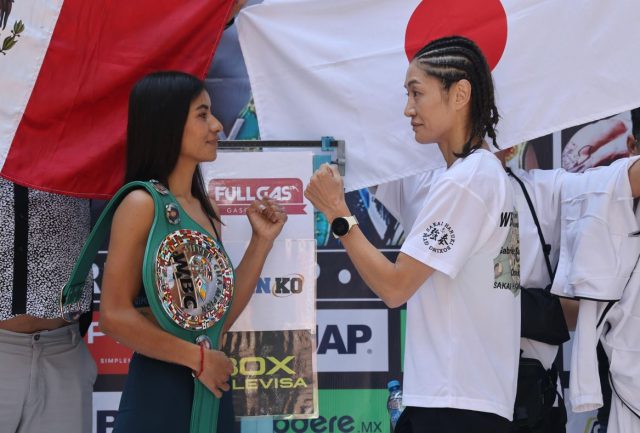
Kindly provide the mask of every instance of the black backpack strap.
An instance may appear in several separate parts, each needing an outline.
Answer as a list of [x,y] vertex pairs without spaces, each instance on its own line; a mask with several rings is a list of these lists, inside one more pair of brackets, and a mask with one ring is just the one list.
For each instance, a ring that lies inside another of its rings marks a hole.
[[[547,269],[550,277],[550,281],[553,282],[554,277],[554,273],[552,269],[549,257],[551,246],[545,242],[541,227],[531,199],[525,185],[512,171],[509,167],[505,167],[506,172],[517,181],[520,186],[522,190],[529,207],[531,214],[536,225],[544,256]],[[550,286],[548,288],[550,291]]]

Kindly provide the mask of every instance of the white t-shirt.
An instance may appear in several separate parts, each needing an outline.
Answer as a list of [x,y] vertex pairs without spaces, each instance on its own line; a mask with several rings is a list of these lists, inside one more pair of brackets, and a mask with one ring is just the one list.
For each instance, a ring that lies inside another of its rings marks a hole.
[[514,211],[512,187],[498,159],[489,151],[479,150],[465,158],[459,159],[436,179],[401,251],[436,270],[408,301],[405,351],[404,404],[408,406],[431,407],[446,407],[494,413],[511,421],[515,399],[520,337],[519,254],[517,226],[517,215]]
[[[525,171],[514,167],[513,172],[525,185],[533,203],[546,243],[551,246],[550,259],[552,270],[557,265],[560,243],[560,190],[563,177],[573,175],[562,169],[550,170],[535,170]],[[374,196],[387,208],[402,225],[406,231],[410,231],[431,187],[440,174],[444,172],[444,167],[422,173],[379,185]],[[536,226],[520,185],[510,176],[514,192],[515,204],[519,219],[520,251],[520,275],[521,285],[525,287],[546,287],[550,280]],[[538,359],[546,369],[550,369],[558,351],[558,346],[522,338],[520,344],[523,357]]]
[[382,203],[385,207],[400,223],[406,232],[410,232],[417,217],[422,208],[431,186],[439,176],[445,171],[445,167],[441,167],[379,185],[374,194],[376,199]]
[[638,157],[620,159],[607,166],[588,170],[581,174],[569,177],[563,180],[561,195],[562,216],[561,225],[562,232],[560,257],[551,292],[561,296],[607,301],[620,299],[634,266],[635,262],[626,260],[627,257],[637,257],[640,252],[640,245],[635,237],[628,236],[639,228],[633,210],[633,198],[628,172],[630,166]]
[[[633,209],[634,204],[628,171],[630,166],[638,157],[617,160],[609,166],[588,170],[579,176],[564,179],[562,189],[562,234],[559,264],[552,291],[561,295],[581,298],[576,329],[573,339],[571,362],[570,389],[572,408],[575,413],[601,408],[603,402],[598,373],[596,346],[599,338],[609,358],[612,388],[640,412],[640,317],[640,275],[637,265],[640,254],[640,240],[633,234],[640,228]],[[608,307],[608,300],[616,301],[606,315],[602,324],[598,325]],[[617,420],[610,419],[609,426],[616,425]],[[612,407],[617,404],[614,397]]]

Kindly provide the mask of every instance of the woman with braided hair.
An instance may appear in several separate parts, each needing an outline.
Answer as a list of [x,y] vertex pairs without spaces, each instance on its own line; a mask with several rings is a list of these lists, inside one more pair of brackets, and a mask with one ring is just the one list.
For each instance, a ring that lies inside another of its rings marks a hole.
[[[512,188],[499,160],[491,152],[485,136],[497,147],[495,128],[499,118],[495,103],[491,72],[480,49],[470,39],[454,36],[432,41],[415,55],[408,68],[405,81],[408,97],[405,111],[419,143],[437,143],[447,166],[433,181],[425,199],[417,199],[419,188],[405,188],[400,199],[381,185],[376,194],[384,204],[386,195],[398,204],[397,209],[410,216],[403,219],[409,234],[395,262],[390,261],[366,240],[345,203],[342,179],[333,167],[325,165],[314,174],[304,195],[331,221],[333,234],[339,237],[359,273],[371,289],[392,309],[407,303],[403,402],[406,407],[395,428],[396,432],[498,433],[508,432],[515,398],[520,333],[519,258],[517,215],[514,211]],[[410,190],[417,191],[414,200],[403,193]]]

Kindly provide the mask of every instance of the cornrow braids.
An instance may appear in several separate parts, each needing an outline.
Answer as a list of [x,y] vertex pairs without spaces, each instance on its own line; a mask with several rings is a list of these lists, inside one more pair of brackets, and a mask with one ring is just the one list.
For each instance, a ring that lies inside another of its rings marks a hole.
[[494,88],[490,69],[484,56],[479,48],[473,41],[461,36],[452,36],[438,39],[431,42],[418,51],[412,60],[428,75],[441,80],[443,88],[448,91],[453,83],[465,79],[469,81],[472,89],[471,96],[471,132],[468,141],[464,144],[462,153],[454,155],[458,157],[465,157],[481,147],[484,137],[488,135],[495,147],[499,148],[496,139],[496,126],[499,120],[499,115],[495,103]]
[[640,107],[631,110],[632,130],[633,137],[637,139],[635,140],[640,140]]

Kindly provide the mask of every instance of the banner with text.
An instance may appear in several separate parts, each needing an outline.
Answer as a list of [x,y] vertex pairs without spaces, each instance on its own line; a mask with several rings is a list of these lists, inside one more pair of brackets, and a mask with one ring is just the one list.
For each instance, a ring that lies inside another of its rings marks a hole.
[[276,240],[263,268],[251,300],[232,328],[227,338],[224,350],[233,359],[235,367],[232,382],[236,416],[263,416],[267,415],[303,418],[317,416],[318,409],[315,348],[316,338],[316,262],[313,207],[303,196],[304,189],[312,173],[312,152],[221,152],[215,162],[203,165],[202,169],[209,196],[217,203],[223,224],[222,235],[227,252],[236,268],[241,261],[253,233],[245,210],[255,201],[266,197],[278,203],[287,212],[288,220],[282,232]]

